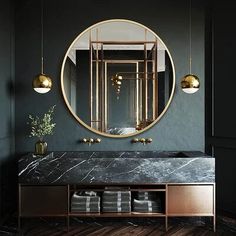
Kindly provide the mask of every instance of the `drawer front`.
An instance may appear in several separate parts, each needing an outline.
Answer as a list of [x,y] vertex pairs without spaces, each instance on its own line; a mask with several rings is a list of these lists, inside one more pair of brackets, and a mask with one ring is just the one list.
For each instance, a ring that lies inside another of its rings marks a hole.
[[67,186],[21,186],[20,189],[19,204],[20,204],[19,208],[21,217],[22,216],[40,216],[60,215],[67,214],[68,205],[67,202],[67,195],[68,197],[67,190]]
[[213,215],[214,213],[214,186],[212,185],[204,185],[200,186],[188,185],[170,185],[172,186],[168,186],[168,214],[171,215],[187,215]]

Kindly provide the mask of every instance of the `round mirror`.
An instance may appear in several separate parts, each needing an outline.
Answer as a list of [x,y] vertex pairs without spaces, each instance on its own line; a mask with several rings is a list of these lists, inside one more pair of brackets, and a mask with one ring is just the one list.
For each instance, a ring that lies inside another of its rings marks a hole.
[[170,103],[173,96],[175,85],[175,73],[173,61],[167,48],[160,38],[150,29],[138,23],[127,20],[116,19],[104,21],[96,24],[83,31],[72,43],[67,51],[63,61],[61,73],[61,81],[62,91],[66,104],[73,115],[81,124],[92,131],[105,136],[114,137],[125,137],[137,134],[146,130],[155,124],[163,115],[166,111]]

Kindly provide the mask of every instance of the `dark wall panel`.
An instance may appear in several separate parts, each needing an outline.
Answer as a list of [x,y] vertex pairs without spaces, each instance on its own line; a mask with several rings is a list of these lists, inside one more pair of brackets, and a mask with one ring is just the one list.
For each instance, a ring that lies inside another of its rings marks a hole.
[[223,4],[216,1],[214,4],[214,12],[213,10],[214,24],[213,28],[214,30],[214,87],[214,131],[214,135],[218,137],[229,137],[236,138],[236,125],[234,125],[236,120],[236,112],[232,112],[236,98],[235,93],[236,81],[234,73],[235,64],[236,46],[235,47],[236,37],[235,16],[234,17],[236,8],[234,2],[228,0]]
[[236,213],[236,202],[235,198],[236,194],[236,189],[235,166],[236,148],[234,149],[219,147],[215,147],[216,169],[216,179],[217,185],[216,189],[217,193],[217,208],[234,214]]
[[236,207],[235,188],[236,184],[235,179],[235,174],[233,169],[236,164],[236,124],[235,126],[236,114],[234,111],[234,102],[236,99],[236,95],[235,90],[236,82],[234,74],[236,46],[235,44],[236,36],[236,31],[234,21],[234,17],[236,9],[234,2],[229,0],[225,0],[224,3],[217,1],[212,1],[209,9],[207,21],[206,42],[206,53],[207,57],[206,64],[206,92],[206,149],[209,154],[213,154],[216,159],[216,173],[217,205],[218,209],[221,210],[226,211],[236,216]]
[[[179,85],[181,78],[188,72],[189,62],[189,50],[187,46],[189,41],[189,0],[174,1],[170,0],[151,0],[147,2],[130,0],[131,1],[122,0],[118,1],[110,0],[100,1],[90,0],[81,2],[76,0],[58,1],[54,0],[44,1],[44,37],[45,71],[53,80],[53,89],[47,94],[41,95],[37,94],[32,90],[31,83],[32,79],[40,70],[40,1],[21,0],[16,2],[16,87],[16,149],[18,153],[33,151],[35,139],[28,138],[29,128],[26,123],[29,114],[42,114],[53,104],[57,105],[55,110],[57,127],[54,135],[47,138],[49,150],[165,150],[204,150],[204,30],[204,1],[193,1],[192,17],[193,27],[192,26],[193,64],[192,71],[201,78],[201,91],[191,96],[182,92]],[[150,137],[154,140],[152,144],[144,146],[131,144],[130,139],[115,139],[102,137],[101,144],[89,146],[78,142],[82,137],[98,137],[83,127],[72,117],[63,100],[60,85],[60,74],[61,66],[66,50],[78,34],[93,24],[106,19],[122,18],[136,21],[147,26],[158,34],[168,47],[173,58],[176,70],[176,91],[172,102],[165,116],[151,129],[139,136]]]
[[10,187],[15,180],[15,174],[13,166],[14,154],[14,94],[13,90],[14,82],[14,14],[14,10],[13,1],[4,0],[1,1],[0,14],[0,218],[6,213],[9,208],[11,196]]

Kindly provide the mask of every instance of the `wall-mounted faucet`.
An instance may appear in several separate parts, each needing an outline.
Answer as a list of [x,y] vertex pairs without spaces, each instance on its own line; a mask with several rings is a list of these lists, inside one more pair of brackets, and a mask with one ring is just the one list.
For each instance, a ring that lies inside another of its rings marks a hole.
[[138,143],[139,142],[143,144],[143,145],[151,143],[153,141],[152,138],[143,138],[137,139],[139,138],[135,138],[130,141],[133,143]]
[[91,144],[100,143],[101,141],[101,139],[99,138],[94,138],[96,139],[92,138],[84,138],[80,141],[83,143],[87,143],[90,147]]

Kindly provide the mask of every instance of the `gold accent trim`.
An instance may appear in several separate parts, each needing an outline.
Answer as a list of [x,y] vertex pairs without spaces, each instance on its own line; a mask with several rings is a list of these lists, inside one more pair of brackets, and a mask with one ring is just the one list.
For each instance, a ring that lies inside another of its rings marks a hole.
[[[122,138],[129,137],[137,135],[146,131],[152,127],[161,119],[168,109],[173,98],[174,93],[176,84],[175,68],[172,57],[168,49],[165,44],[156,33],[144,25],[131,20],[119,19],[110,19],[112,20],[107,20],[99,22],[91,26],[83,31],[76,37],[67,50],[62,63],[61,72],[61,88],[63,97],[66,104],[66,105],[71,113],[78,122],[86,128],[95,133],[106,137],[117,138]],[[118,22],[116,21],[122,22],[126,22],[142,27],[152,33],[165,47],[171,62],[172,67],[173,71],[173,81],[171,93],[168,101],[164,109],[160,115],[159,114],[158,118],[145,128],[136,132],[130,134],[120,135],[114,135],[101,132],[96,130],[92,128],[81,120],[74,112],[71,107],[66,97],[64,86],[63,78],[65,63],[69,53],[74,44],[83,34],[100,25],[105,23],[112,22]]]

